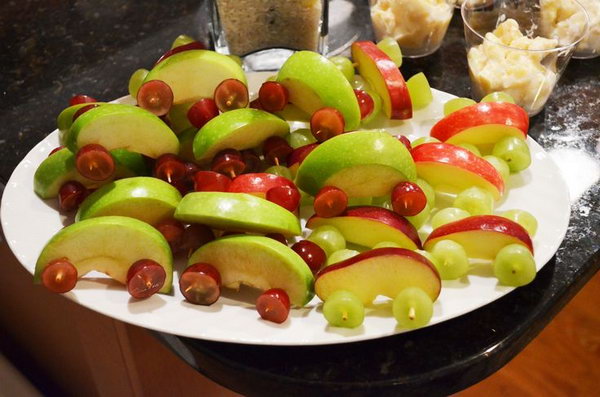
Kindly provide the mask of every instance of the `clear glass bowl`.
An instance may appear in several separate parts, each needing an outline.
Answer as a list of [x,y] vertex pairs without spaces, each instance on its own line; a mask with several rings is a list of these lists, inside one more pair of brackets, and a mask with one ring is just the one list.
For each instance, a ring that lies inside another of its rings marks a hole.
[[[507,93],[532,116],[541,111],[578,45],[585,36],[588,30],[587,14],[581,5],[575,0],[465,0],[461,8],[467,51],[467,57],[472,86],[472,96],[477,100],[490,93],[500,91]],[[553,1],[572,4],[583,24],[571,26],[570,32],[560,35],[560,40],[547,8],[543,8]]]
[[401,48],[403,56],[411,58],[423,57],[436,51],[441,45],[454,11],[456,0],[370,0],[370,13],[375,35],[378,41],[386,37],[391,37],[395,39]]
[[[586,11],[588,18],[589,30],[587,34],[583,39],[576,47],[573,57],[579,59],[587,59],[594,58],[600,55],[600,0],[577,0]],[[554,19],[556,28],[550,30],[550,37],[557,38],[561,44],[566,36],[572,31],[570,27],[577,24],[581,25],[583,19],[581,13],[577,13],[577,8],[573,6],[573,3],[562,0],[553,0],[542,3],[542,13],[549,15]]]

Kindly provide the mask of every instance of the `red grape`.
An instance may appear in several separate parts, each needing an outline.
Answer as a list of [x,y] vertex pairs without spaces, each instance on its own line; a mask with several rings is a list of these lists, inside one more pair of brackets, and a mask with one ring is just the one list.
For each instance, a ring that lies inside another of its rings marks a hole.
[[286,245],[288,244],[287,240],[283,234],[279,233],[268,233],[270,234],[266,234],[265,236],[273,239],[278,241],[283,244]]
[[272,136],[265,140],[263,147],[263,153],[267,161],[272,164],[279,165],[286,162],[288,157],[294,149],[293,149],[285,139],[279,136]]
[[74,181],[68,181],[63,184],[59,189],[58,198],[59,206],[61,210],[66,212],[71,211],[78,208],[81,203],[87,196],[87,190],[80,182]]
[[231,179],[227,176],[217,172],[211,171],[197,171],[194,175],[194,189],[196,192],[209,191],[224,192],[228,191],[229,186],[231,183]]
[[188,257],[197,249],[201,246],[208,242],[212,241],[215,237],[213,232],[208,226],[199,224],[190,224],[185,230],[183,234],[182,239],[180,246],[180,249],[185,252]]
[[348,198],[345,192],[337,187],[329,186],[325,186],[319,191],[315,197],[313,206],[316,214],[321,217],[334,217],[342,214],[346,210],[348,203]]
[[319,142],[325,141],[339,134],[343,133],[345,125],[344,119],[341,113],[337,109],[330,107],[324,107],[314,112],[310,120],[310,128],[312,133]]
[[267,81],[262,84],[259,90],[258,98],[263,109],[269,112],[282,111],[287,104],[289,95],[285,86],[280,83],[273,81]]
[[403,216],[414,216],[421,212],[425,207],[427,203],[427,199],[425,194],[417,184],[410,182],[401,182],[396,185],[392,191],[391,198],[392,206],[395,212]]
[[190,50],[199,49],[205,49],[204,45],[200,42],[196,41],[194,41],[171,49],[165,53],[156,61],[155,66],[167,58],[177,53]]
[[202,98],[190,107],[187,113],[187,117],[189,121],[193,126],[197,128],[201,128],[205,124],[213,118],[219,115],[219,111],[214,100],[210,98]]
[[153,170],[153,176],[159,179],[166,181],[170,183],[183,180],[187,174],[187,168],[184,162],[177,156],[171,153],[167,153],[160,156],[156,161]]
[[288,317],[290,309],[290,303],[288,295],[283,289],[276,288],[274,289],[270,289],[264,292],[257,298],[256,305],[257,310],[261,317],[265,320],[277,323],[283,323]]
[[219,84],[215,90],[214,95],[214,99],[219,110],[222,112],[248,107],[249,97],[248,90],[245,84],[236,79],[226,79]]
[[73,114],[72,119],[73,122],[80,116],[84,113],[94,108],[99,107],[99,105],[97,104],[92,104],[84,106],[83,106],[80,108]]
[[132,264],[127,273],[126,283],[128,291],[133,298],[139,299],[148,298],[160,290],[163,286],[166,279],[166,273],[163,267],[155,261],[150,259],[141,259]]
[[361,120],[371,114],[374,108],[374,102],[371,96],[366,92],[362,90],[355,89],[354,92],[356,96],[359,105],[361,116]]
[[278,186],[270,189],[266,192],[266,199],[277,204],[290,211],[290,212],[294,212],[298,208],[300,201],[301,197],[299,191],[293,187],[287,186]]
[[290,247],[306,262],[309,267],[313,273],[317,273],[325,263],[327,258],[325,251],[321,247],[315,243],[311,241],[307,240],[301,240]]
[[64,148],[64,146],[60,145],[62,146],[59,146],[55,148],[49,153],[48,157],[55,153]]
[[216,301],[220,295],[220,291],[221,279],[219,271],[212,265],[205,263],[195,263],[185,269],[179,280],[180,290],[188,302],[200,305],[210,305]]
[[262,161],[258,155],[251,149],[247,149],[242,151],[241,152],[243,161],[246,165],[243,172],[246,173],[256,172],[260,170]]
[[174,96],[171,87],[163,81],[159,80],[151,80],[142,84],[139,89],[137,95],[137,102],[140,107],[149,111],[157,116],[162,116],[168,113],[173,103]]
[[69,106],[72,106],[84,103],[89,103],[96,102],[98,101],[94,98],[86,95],[76,95],[71,98],[69,102]]
[[110,153],[102,145],[96,144],[88,144],[79,149],[75,158],[75,164],[79,174],[89,179],[96,181],[103,181],[113,176],[116,167],[114,159]]
[[212,171],[222,173],[229,176],[233,178],[242,173],[246,167],[241,154],[238,150],[232,149],[225,149],[216,154],[213,159],[211,167]]
[[41,274],[41,280],[43,285],[52,292],[59,293],[65,293],[73,289],[77,283],[78,273],[74,265],[65,258],[60,258],[52,261],[44,268]]
[[406,148],[410,151],[412,150],[412,146],[410,140],[404,135],[396,135],[396,138],[402,143],[403,143]]
[[249,103],[249,107],[254,109],[263,110],[265,110],[264,109],[258,98]]
[[298,148],[293,150],[290,154],[287,162],[290,167],[296,163],[301,164],[304,159],[315,149],[320,145],[317,143],[312,143]]
[[179,248],[181,244],[185,228],[182,223],[174,219],[167,219],[160,222],[154,227],[165,237],[171,248],[172,252],[176,252]]

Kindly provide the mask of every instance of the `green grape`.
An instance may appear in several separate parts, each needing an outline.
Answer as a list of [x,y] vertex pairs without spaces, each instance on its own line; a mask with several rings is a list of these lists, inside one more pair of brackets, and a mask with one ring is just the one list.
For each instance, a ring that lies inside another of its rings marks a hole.
[[518,244],[512,244],[506,246],[499,250],[494,261],[493,266],[494,274],[502,284],[510,286],[522,286],[528,284],[535,278],[536,272],[536,265],[533,257],[530,251],[522,245]]
[[390,241],[382,241],[373,246],[372,249],[385,248],[402,248],[400,245],[394,242]]
[[455,98],[448,101],[444,104],[444,116],[447,116],[452,113],[465,107],[473,105],[477,103],[477,102],[469,98],[464,98]]
[[234,60],[239,66],[243,66],[243,62],[241,58],[239,56],[230,54],[228,55],[227,55],[230,59]]
[[527,169],[531,163],[531,157],[529,148],[525,140],[513,136],[506,137],[496,143],[492,151],[492,154],[506,161],[509,167],[511,172],[517,172]]
[[363,88],[363,89],[366,93],[370,95],[373,101],[373,109],[369,115],[367,116],[362,120],[361,119],[361,124],[367,124],[371,121],[378,116],[381,111],[382,107],[382,101],[380,96],[375,92],[371,90]]
[[413,110],[421,109],[427,107],[431,103],[433,99],[433,95],[428,81],[424,73],[421,72],[411,77],[406,83],[412,103]]
[[195,39],[188,35],[184,34],[180,35],[174,40],[172,44],[171,49],[196,41]]
[[355,76],[355,77],[351,82],[353,89],[362,90],[366,90],[368,86],[368,83],[363,79],[359,76]]
[[399,45],[398,45],[397,41],[390,37],[386,37],[378,42],[377,46],[395,63],[397,67],[401,67],[402,63],[402,52]]
[[482,157],[486,160],[497,170],[506,183],[510,175],[510,169],[507,163],[502,159],[498,157],[492,155],[489,155]]
[[299,129],[292,132],[288,135],[287,140],[291,147],[295,149],[316,142],[316,139],[312,133],[309,129],[303,128],[305,129]]
[[457,145],[457,146],[461,147],[470,151],[476,155],[479,156],[481,156],[481,152],[480,151],[475,145],[468,143],[461,143]]
[[345,249],[346,245],[346,242],[343,236],[339,230],[333,226],[325,225],[314,229],[308,239],[321,247],[329,257],[333,252]]
[[431,253],[437,261],[437,269],[442,279],[449,280],[460,278],[467,273],[469,266],[469,261],[466,253],[463,247],[459,244],[451,240],[441,240],[434,245],[431,251]]
[[429,219],[431,212],[431,208],[428,203],[426,205],[421,212],[414,216],[406,216],[406,218],[417,230],[421,228]]
[[482,98],[480,102],[506,102],[510,103],[515,104],[515,100],[514,99],[510,94],[503,92],[494,92],[489,94]]
[[390,195],[386,195],[388,196],[374,197],[372,200],[372,205],[375,205],[389,210],[393,210],[391,202],[391,198]]
[[354,328],[359,326],[363,323],[365,311],[364,306],[360,299],[354,294],[348,291],[342,290],[338,290],[330,295],[323,305],[323,313],[329,325],[337,327]]
[[536,233],[538,225],[537,219],[530,213],[524,210],[515,209],[513,210],[509,210],[502,213],[500,215],[513,221],[525,228],[529,235],[533,237]]
[[343,74],[349,82],[353,82],[355,73],[353,63],[349,58],[341,56],[335,56],[328,59],[334,64]]
[[327,259],[326,264],[326,266],[329,266],[333,264],[338,263],[355,256],[359,254],[360,252],[355,250],[347,249],[342,249],[332,253]]
[[415,147],[425,143],[439,143],[440,141],[434,137],[426,136],[417,139],[411,143],[412,148],[414,149]]
[[435,207],[435,198],[436,196],[435,191],[431,185],[427,182],[421,178],[417,178],[416,183],[422,190],[426,196],[427,199],[427,203],[431,209]]
[[459,193],[453,203],[453,206],[464,210],[468,212],[472,215],[484,215],[493,213],[494,199],[491,193],[486,190],[476,187],[472,187],[467,189],[466,189]]
[[429,323],[433,314],[433,303],[431,298],[421,289],[417,287],[409,287],[401,291],[393,302],[393,314],[399,325],[404,328],[413,329],[423,327]]
[[421,255],[431,262],[431,263],[436,269],[436,271],[439,267],[439,263],[437,259],[429,252],[424,250],[414,250]]
[[348,199],[348,206],[362,206],[371,205],[372,203],[372,197],[353,197]]
[[129,80],[128,87],[129,94],[136,99],[139,88],[140,88],[149,72],[150,71],[146,69],[140,68],[135,71],[131,76]]
[[459,208],[452,207],[448,207],[441,210],[434,214],[431,220],[431,225],[433,229],[435,229],[446,224],[466,218],[472,215],[463,209]]
[[301,190],[299,190],[301,195],[300,206],[313,206],[314,201],[314,197],[307,193]]
[[273,174],[284,177],[290,180],[294,180],[291,172],[287,167],[274,165],[266,169],[264,172],[267,173]]

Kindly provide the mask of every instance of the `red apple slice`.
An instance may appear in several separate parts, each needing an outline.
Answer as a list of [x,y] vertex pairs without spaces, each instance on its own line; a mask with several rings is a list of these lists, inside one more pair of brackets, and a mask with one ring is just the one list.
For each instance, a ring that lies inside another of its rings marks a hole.
[[326,267],[319,272],[314,283],[316,293],[324,302],[334,291],[345,290],[352,292],[365,304],[371,303],[379,294],[393,299],[404,289],[410,287],[417,287],[426,292],[434,302],[439,295],[441,288],[441,283],[439,275],[433,264],[423,256],[413,251],[401,248],[381,248],[367,251],[341,262]]
[[399,69],[391,59],[371,41],[358,41],[352,44],[352,56],[354,60],[358,65],[359,74],[364,78],[382,99],[384,112],[388,118],[395,119],[410,119],[412,116],[412,104],[407,86],[403,77]]
[[511,103],[489,102],[483,102],[461,109],[450,114],[436,123],[431,130],[430,135],[444,142],[453,144],[464,143],[479,145],[494,144],[504,137],[513,136],[526,139],[529,125],[529,119],[526,111],[519,106]]
[[296,189],[296,187],[292,181],[284,177],[268,173],[249,173],[240,175],[233,179],[228,189],[229,192],[252,194],[259,197],[264,198],[266,197],[266,192],[272,188],[282,186],[292,187],[292,188]]
[[524,228],[515,222],[500,216],[488,215],[481,215],[466,218],[444,225],[434,230],[425,241],[424,246],[426,250],[431,249],[438,241],[447,239],[452,240],[462,245],[466,252],[468,257],[493,260],[500,249],[510,244],[520,244],[528,248],[533,255],[534,250],[530,236]]
[[307,222],[306,226],[311,229],[325,225],[330,225],[336,227],[343,235],[346,241],[368,247],[372,247],[382,241],[389,241],[394,242],[405,248],[412,249],[418,249],[422,246],[416,229],[408,220],[392,211],[380,207],[372,206],[358,206],[348,208],[342,216],[328,218],[324,218],[314,215]]
[[473,186],[477,186],[490,192],[497,201],[504,192],[504,181],[498,171],[487,161],[468,150],[451,144],[443,143],[426,143],[413,148],[411,152],[417,169],[418,176],[426,181],[435,188],[444,190],[449,188],[454,192],[458,192]]

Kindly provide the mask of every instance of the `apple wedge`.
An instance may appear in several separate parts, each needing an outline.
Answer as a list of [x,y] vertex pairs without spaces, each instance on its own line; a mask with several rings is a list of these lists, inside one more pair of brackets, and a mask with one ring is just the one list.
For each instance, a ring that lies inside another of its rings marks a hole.
[[150,259],[155,261],[163,267],[167,275],[163,288],[158,292],[169,293],[172,288],[172,254],[168,243],[160,232],[146,223],[132,218],[117,216],[109,216],[85,220],[66,227],[53,236],[43,249],[37,261],[33,280],[37,283],[41,282],[41,273],[46,266],[55,259],[66,258],[76,267],[79,278],[92,271],[98,271],[106,274],[121,283],[125,284],[128,269],[135,262],[141,259]]
[[417,146],[411,151],[416,167],[418,176],[437,189],[459,192],[470,187],[477,186],[490,192],[497,201],[504,193],[504,182],[502,177],[496,169],[487,161],[464,148],[446,143],[426,143]]
[[296,188],[293,182],[284,177],[268,173],[249,173],[240,175],[233,179],[228,189],[229,192],[238,193],[246,193],[255,195],[258,197],[265,198],[268,190],[275,187],[284,186],[292,188]]
[[440,120],[432,127],[430,135],[444,142],[453,144],[466,143],[477,145],[493,145],[505,136],[515,136],[526,140],[529,126],[529,118],[526,111],[518,105],[506,102],[484,102],[465,107],[452,113]]
[[287,235],[301,235],[300,221],[293,213],[274,203],[250,194],[222,192],[197,192],[185,195],[177,207],[174,216],[178,220],[189,223],[199,223],[221,230],[265,233],[281,233]]
[[152,69],[146,77],[144,81],[163,80],[173,91],[175,105],[196,101],[202,98],[212,98],[216,87],[224,80],[232,78],[239,80],[247,85],[246,77],[240,65],[229,57],[209,50],[189,50],[177,53],[165,58]]
[[290,132],[288,122],[272,114],[261,110],[249,108],[244,108],[225,112],[207,122],[197,133],[193,142],[193,151],[197,162],[205,162],[211,160],[219,151],[230,148],[242,150],[256,147],[260,145],[268,138],[272,136],[283,136]]
[[395,185],[402,181],[416,181],[416,168],[410,153],[402,143],[384,131],[357,131],[339,135],[322,143],[308,154],[298,169],[296,180],[297,187],[314,196],[323,186],[334,186],[340,188],[350,197],[377,197],[389,194]]
[[290,248],[271,238],[260,236],[253,236],[239,235],[237,236],[229,236],[207,243],[195,251],[188,260],[188,265],[199,263],[207,263],[217,268],[221,277],[222,285],[228,288],[238,289],[241,284],[256,288],[263,291],[273,288],[280,288],[286,291],[293,305],[301,307],[308,303],[314,295],[313,288],[313,276],[311,270],[301,257]]
[[330,61],[316,52],[306,51],[298,51],[288,58],[277,75],[277,81],[287,88],[290,102],[310,116],[317,110],[324,107],[333,107],[343,114],[346,130],[353,130],[359,127],[360,121],[360,111],[356,97],[349,82],[340,70]]
[[136,106],[120,104],[104,104],[104,105],[91,109],[81,115],[74,121],[65,137],[65,144],[72,152],[77,152],[79,148],[92,143],[100,144],[108,150],[119,148],[124,148],[134,152],[140,153],[152,158],[156,158],[165,153],[179,153],[179,142],[177,137],[169,127],[159,118],[146,110]]
[[115,181],[101,187],[85,199],[80,206],[75,218],[75,222],[91,218],[114,215],[131,217],[145,222],[153,226],[166,219],[172,218],[176,208],[181,199],[181,194],[177,189],[168,183],[159,179],[151,177],[133,177]]
[[340,216],[327,218],[319,217],[315,215],[308,219],[306,226],[310,229],[325,225],[330,225],[336,227],[343,235],[346,241],[368,247],[370,248],[383,241],[388,241],[396,243],[403,248],[407,248],[412,250],[421,248],[421,243],[416,229],[408,220],[392,211],[380,207],[372,206],[359,206],[348,208],[344,214]]
[[410,119],[412,116],[412,104],[409,92],[404,79],[399,69],[393,61],[380,49],[373,42],[367,41],[357,41],[352,44],[352,56],[355,62],[358,63],[358,70],[361,77],[367,81],[380,97],[383,103],[382,106],[384,112],[387,117],[393,119]]
[[64,138],[66,134],[70,128],[73,122],[73,118],[76,112],[80,109],[85,106],[92,105],[101,105],[105,103],[101,102],[93,102],[91,103],[83,103],[70,106],[66,108],[61,112],[57,118],[57,127],[59,131],[59,142],[61,145],[65,145]]
[[318,297],[324,301],[334,292],[340,290],[345,290],[353,293],[365,304],[371,303],[379,294],[394,299],[403,289],[411,287],[421,288],[434,302],[441,292],[441,281],[438,273],[433,264],[423,256],[416,252],[401,248],[391,248],[387,247],[367,251],[341,262],[323,268],[317,275],[315,281],[315,291]]
[[449,223],[439,227],[430,234],[424,244],[424,249],[429,250],[440,240],[451,240],[456,242],[464,248],[468,257],[493,260],[500,249],[511,244],[521,244],[530,250],[533,255],[534,248],[530,236],[522,226],[504,217],[491,215],[482,215],[478,216],[473,216]]

